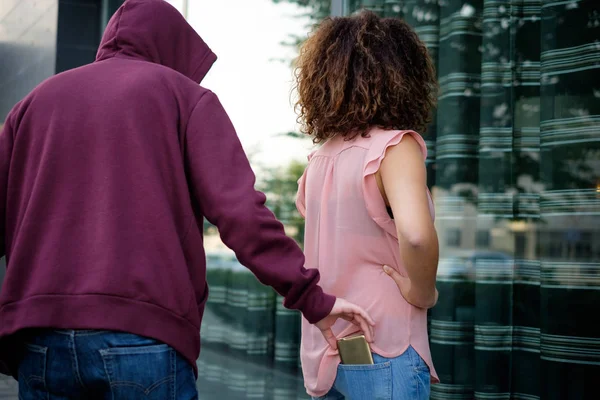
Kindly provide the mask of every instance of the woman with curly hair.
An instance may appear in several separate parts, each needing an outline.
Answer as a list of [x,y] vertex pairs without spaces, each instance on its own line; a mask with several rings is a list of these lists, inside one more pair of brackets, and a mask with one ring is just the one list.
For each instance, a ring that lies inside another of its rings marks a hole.
[[[418,132],[424,132],[435,104],[437,86],[432,61],[425,46],[410,27],[400,19],[381,18],[367,10],[352,16],[326,19],[303,45],[297,67],[298,112],[304,131],[322,146],[309,157],[309,164],[299,183],[297,207],[306,220],[305,247],[307,267],[320,270],[322,287],[327,291],[354,302],[365,308],[375,320],[375,336],[370,344],[374,365],[341,365],[337,349],[329,345],[317,329],[303,320],[301,355],[306,389],[314,399],[393,400],[420,400],[429,398],[430,383],[438,381],[432,362],[427,336],[427,309],[435,305],[438,296],[435,284],[438,260],[438,241],[433,222],[433,204],[426,183],[426,145]],[[337,321],[332,331],[338,339],[354,335],[358,328],[350,321]]]

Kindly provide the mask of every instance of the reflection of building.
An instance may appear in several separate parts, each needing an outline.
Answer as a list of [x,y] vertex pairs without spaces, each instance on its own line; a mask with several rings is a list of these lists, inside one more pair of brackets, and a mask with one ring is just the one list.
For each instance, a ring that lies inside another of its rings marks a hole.
[[460,255],[470,251],[492,251],[504,252],[516,258],[535,259],[540,252],[550,259],[600,259],[600,230],[596,221],[592,218],[577,214],[577,204],[584,204],[589,196],[600,198],[600,194],[591,193],[580,193],[563,200],[572,202],[573,215],[566,214],[562,219],[553,218],[526,220],[505,218],[498,220],[495,216],[478,213],[477,206],[464,200],[455,199],[453,218],[444,218],[443,213],[438,221],[440,240],[440,253],[444,256]]
[[[600,371],[600,330],[595,321],[600,281],[600,194],[597,189],[600,175],[600,135],[599,68],[600,2],[578,0],[566,1],[367,0],[335,0],[337,13],[349,13],[365,6],[384,16],[402,18],[415,28],[435,59],[440,88],[435,120],[427,134],[429,178],[435,198],[440,250],[438,281],[441,302],[431,311],[430,340],[434,361],[443,384],[432,387],[432,398],[495,398],[572,399],[597,398],[597,391],[590,378]],[[576,382],[566,376],[582,376]]]

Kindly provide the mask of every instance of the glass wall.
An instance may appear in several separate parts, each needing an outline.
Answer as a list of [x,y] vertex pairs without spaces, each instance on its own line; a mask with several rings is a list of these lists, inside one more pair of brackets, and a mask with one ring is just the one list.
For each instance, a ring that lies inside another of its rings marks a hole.
[[[441,384],[433,386],[431,399],[593,399],[599,391],[592,387],[593,377],[600,372],[600,326],[596,323],[597,303],[600,298],[600,45],[600,3],[593,1],[490,0],[351,0],[333,1],[333,12],[353,12],[366,6],[384,16],[404,18],[415,28],[436,61],[440,85],[439,103],[435,118],[425,136],[429,148],[428,177],[435,199],[441,250],[438,283],[440,302],[430,313],[430,341]],[[201,391],[211,381],[214,392],[228,386],[230,398],[304,398],[298,363],[298,315],[281,308],[281,301],[230,260],[230,267],[213,267],[209,274],[213,289],[208,308],[223,314],[216,324],[206,319],[202,339],[211,349],[201,356]],[[294,221],[293,211],[277,208],[286,202],[271,201],[275,212],[287,222]]]
[[385,16],[404,18],[413,25],[436,59],[440,85],[439,103],[436,120],[426,136],[430,151],[429,181],[434,193],[441,250],[438,282],[440,302],[431,312],[430,339],[434,360],[442,383],[433,387],[432,399],[596,399],[599,391],[593,388],[594,376],[600,372],[600,325],[596,323],[600,296],[600,49],[600,5],[597,1],[503,0],[410,0],[402,1],[347,1],[352,11],[366,6]]

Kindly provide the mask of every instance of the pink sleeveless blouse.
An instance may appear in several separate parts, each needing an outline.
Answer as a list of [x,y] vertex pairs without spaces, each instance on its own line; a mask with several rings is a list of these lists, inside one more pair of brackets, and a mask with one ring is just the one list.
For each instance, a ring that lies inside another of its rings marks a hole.
[[[360,137],[348,142],[341,137],[331,139],[309,157],[309,165],[298,183],[297,208],[306,219],[305,238],[306,267],[319,269],[321,277],[320,284],[326,292],[355,303],[366,309],[375,320],[375,341],[371,347],[372,351],[386,358],[397,358],[411,345],[429,366],[433,383],[439,381],[432,362],[427,336],[427,312],[407,303],[393,280],[383,272],[382,265],[389,265],[406,276],[406,270],[401,260],[395,223],[389,215],[375,178],[388,147],[398,144],[407,133],[419,142],[425,160],[427,152],[426,146],[421,136],[413,131],[388,131],[373,128],[367,138]],[[302,326],[301,359],[307,393],[315,397],[325,396],[333,386],[340,358],[329,346],[318,329],[303,319]],[[333,327],[334,334],[339,338],[357,333],[356,325],[340,319]],[[433,204],[429,196],[431,214],[434,219]]]

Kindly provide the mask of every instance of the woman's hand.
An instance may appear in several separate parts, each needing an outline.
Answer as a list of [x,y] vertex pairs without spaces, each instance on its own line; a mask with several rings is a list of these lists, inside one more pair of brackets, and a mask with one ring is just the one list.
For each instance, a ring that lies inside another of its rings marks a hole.
[[394,269],[386,265],[383,268],[386,274],[390,276],[395,282],[406,301],[416,307],[426,309],[433,308],[437,303],[439,295],[438,291],[434,287],[434,292],[426,293],[421,293],[416,290],[412,286],[411,280],[407,277],[403,276]]

